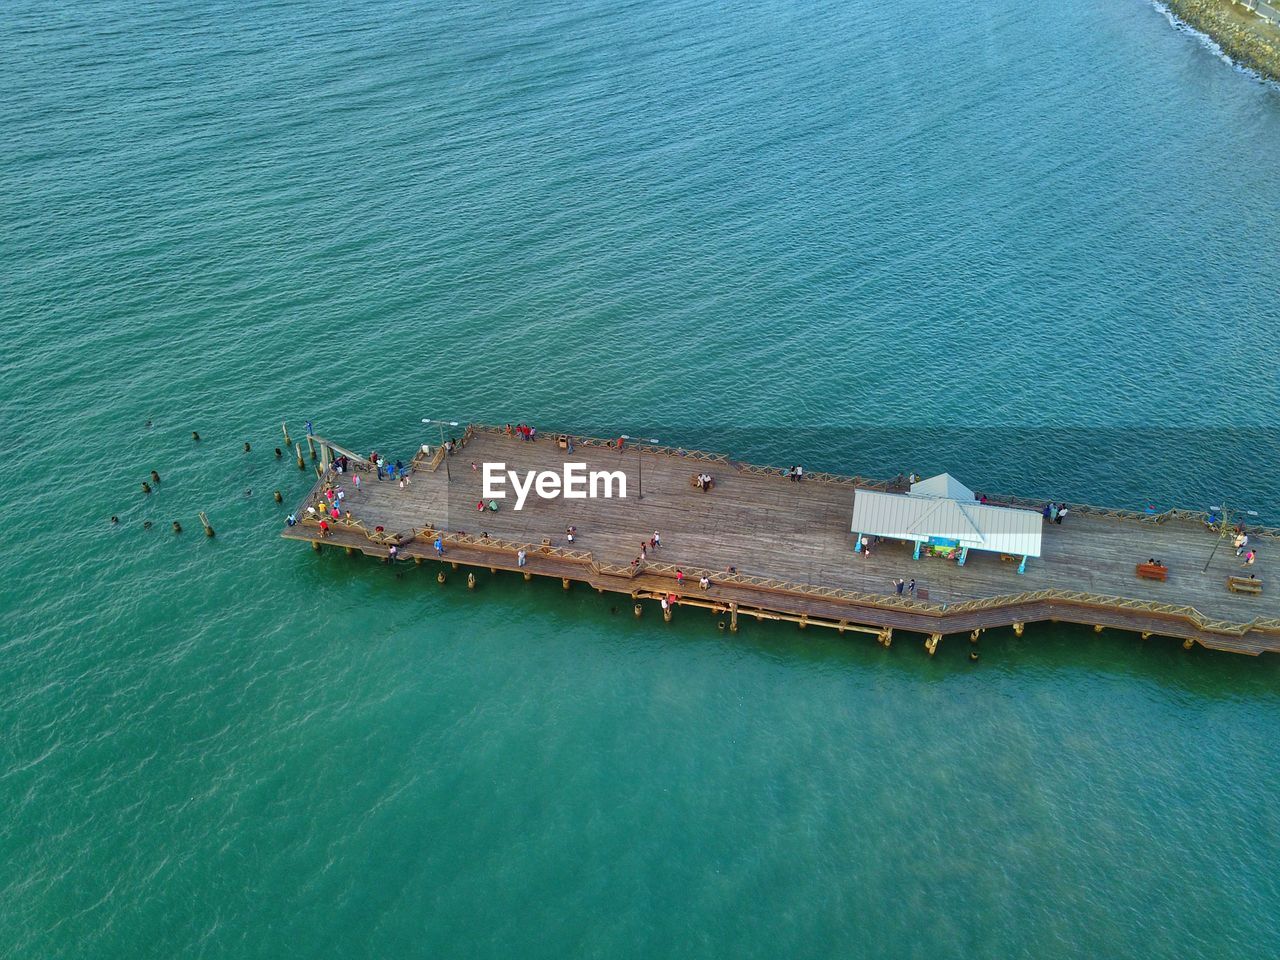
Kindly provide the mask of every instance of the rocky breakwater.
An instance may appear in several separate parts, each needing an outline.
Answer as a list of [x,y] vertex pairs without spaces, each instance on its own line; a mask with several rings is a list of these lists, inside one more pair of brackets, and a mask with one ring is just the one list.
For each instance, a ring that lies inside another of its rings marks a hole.
[[1230,0],[1162,0],[1170,12],[1188,25],[1212,38],[1235,63],[1248,68],[1273,81],[1280,81],[1280,25],[1269,22]]

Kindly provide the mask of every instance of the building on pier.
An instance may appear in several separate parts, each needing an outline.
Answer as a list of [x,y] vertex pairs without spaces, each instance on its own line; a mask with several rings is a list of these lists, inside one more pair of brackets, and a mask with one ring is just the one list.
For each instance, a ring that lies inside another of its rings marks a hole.
[[913,543],[913,558],[919,560],[923,552],[954,559],[963,566],[970,550],[982,550],[1018,559],[1018,573],[1024,573],[1028,558],[1040,556],[1043,520],[1041,514],[1028,510],[980,503],[971,490],[947,473],[911,484],[910,493],[902,494],[857,488],[854,497],[851,531],[855,534],[855,552],[862,553],[864,538],[879,537]]

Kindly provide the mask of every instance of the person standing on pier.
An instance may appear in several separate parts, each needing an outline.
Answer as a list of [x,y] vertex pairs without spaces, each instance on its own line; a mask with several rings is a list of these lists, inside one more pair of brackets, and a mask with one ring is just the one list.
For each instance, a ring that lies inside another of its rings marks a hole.
[[894,583],[897,595],[901,596],[904,594],[905,582],[903,578],[898,578],[893,581]]
[[1068,508],[1065,503],[1060,506],[1057,512],[1055,519],[1055,523],[1060,525],[1068,512]]
[[914,598],[916,593],[916,582],[914,578],[909,581],[907,586],[907,590],[910,595]]
[[1241,532],[1234,538],[1234,545],[1236,548],[1236,554],[1238,557],[1242,555],[1248,545],[1249,541],[1248,534]]
[[655,529],[652,539],[651,543],[652,547],[656,549],[661,546],[661,542],[659,532]]
[[517,563],[519,567],[525,567],[527,556],[524,548],[520,548],[517,553]]
[[444,553],[444,548],[441,536],[437,536],[433,545],[438,557],[443,557]]

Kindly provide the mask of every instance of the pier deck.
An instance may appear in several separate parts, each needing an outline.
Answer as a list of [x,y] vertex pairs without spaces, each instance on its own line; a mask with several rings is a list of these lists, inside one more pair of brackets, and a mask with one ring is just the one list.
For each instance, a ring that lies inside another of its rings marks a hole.
[[[477,567],[516,570],[516,549],[527,549],[526,574],[557,577],[643,598],[673,593],[737,616],[777,616],[806,623],[874,628],[887,643],[894,628],[936,636],[1051,619],[1177,637],[1212,648],[1252,654],[1280,650],[1280,594],[1272,590],[1270,552],[1277,543],[1274,531],[1250,531],[1259,559],[1246,570],[1229,542],[1221,542],[1205,570],[1218,538],[1193,514],[1157,517],[1074,505],[1063,524],[1045,524],[1042,557],[1030,561],[1024,574],[995,554],[971,552],[965,565],[934,558],[913,559],[910,544],[884,540],[867,556],[856,554],[849,524],[855,487],[872,482],[819,474],[793,483],[779,472],[700,454],[629,447],[620,452],[603,442],[577,439],[571,458],[549,435],[529,443],[490,428],[469,428],[467,444],[438,466],[420,455],[405,488],[362,471],[358,493],[348,477],[339,477],[354,523],[338,523],[323,542],[385,558],[395,542],[401,558],[435,558],[434,535],[445,530],[446,561]],[[531,494],[522,511],[515,511],[513,492],[497,512],[476,510],[483,478],[471,463],[503,462],[512,470],[560,470],[566,459],[587,464],[587,470],[622,470],[628,479],[626,499],[543,500]],[[1254,574],[1266,585],[1262,596],[1228,591],[1227,576]],[[1140,580],[1134,566],[1153,556],[1169,568],[1167,581]],[[306,520],[284,531],[288,538],[322,541],[316,523]],[[657,529],[663,545],[637,566],[641,546]],[[695,474],[706,471],[715,478],[715,489],[704,493],[690,483]],[[917,581],[917,596],[895,594],[895,578]],[[301,518],[324,485],[319,480],[297,512]],[[701,591],[697,577],[708,573],[713,587]],[[575,544],[565,540],[570,524],[578,530]],[[686,575],[683,587],[674,582],[677,567]]]

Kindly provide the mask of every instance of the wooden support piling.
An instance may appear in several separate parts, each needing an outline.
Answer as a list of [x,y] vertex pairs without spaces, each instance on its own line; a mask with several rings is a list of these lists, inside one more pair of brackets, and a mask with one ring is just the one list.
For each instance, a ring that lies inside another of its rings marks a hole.
[[312,435],[308,434],[306,438],[309,452],[313,462],[317,459],[317,453],[315,443]]
[[295,445],[298,469],[302,471],[306,469],[300,443]]
[[203,526],[204,532],[206,536],[211,538],[215,536],[215,532],[206,514],[202,510],[198,516]]
[[292,446],[292,441],[287,428],[287,422],[282,422],[283,439],[285,447]]

